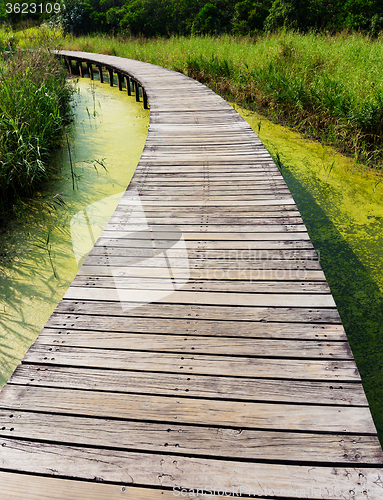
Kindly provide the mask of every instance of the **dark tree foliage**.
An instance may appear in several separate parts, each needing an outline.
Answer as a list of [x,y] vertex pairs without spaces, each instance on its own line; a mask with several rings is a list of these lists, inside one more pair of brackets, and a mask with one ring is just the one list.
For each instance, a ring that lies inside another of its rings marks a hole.
[[265,30],[273,30],[284,27],[301,31],[316,30],[324,30],[332,33],[346,29],[346,30],[361,31],[376,36],[383,27],[383,0],[274,0],[264,24]]
[[142,35],[146,37],[165,36],[173,32],[173,24],[174,20],[171,14],[172,10],[172,0],[133,0],[123,6],[120,10],[121,17],[119,24],[120,28],[124,29],[134,35]]
[[85,14],[84,9],[82,3],[75,0],[71,0],[66,2],[65,6],[59,15],[60,23],[65,31],[70,32],[76,35],[80,34],[82,30]]
[[6,22],[6,16],[4,2],[3,0],[0,0],[0,23],[2,23]]
[[232,19],[235,6],[235,2],[228,0],[217,0],[213,3],[205,3],[199,11],[193,22],[191,30],[193,34],[206,34],[213,35],[221,33],[230,32],[232,27]]
[[193,23],[192,28],[192,33],[201,35],[202,34],[216,34],[222,32],[221,25],[221,14],[217,6],[211,3],[206,3],[201,9],[198,13]]
[[[66,5],[58,16],[49,16],[51,23],[60,23],[65,30],[77,34],[96,32],[121,33],[149,37],[177,35],[231,33],[239,35],[254,35],[263,31],[273,31],[284,27],[303,32],[311,30],[323,31],[334,33],[342,30],[359,31],[376,37],[383,28],[383,0],[65,0],[57,0]],[[5,12],[5,3],[19,3],[19,0],[0,0],[0,20],[15,23],[32,16]],[[40,16],[42,21],[47,18],[47,14]]]
[[232,19],[232,31],[234,34],[245,35],[252,35],[263,30],[264,26],[264,22],[268,14],[272,4],[272,0],[264,1],[245,0],[235,4],[234,13]]

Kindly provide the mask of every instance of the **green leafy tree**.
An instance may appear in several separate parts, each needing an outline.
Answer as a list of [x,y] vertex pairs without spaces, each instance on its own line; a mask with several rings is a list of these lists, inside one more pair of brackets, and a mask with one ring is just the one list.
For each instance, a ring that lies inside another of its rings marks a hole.
[[0,0],[0,23],[4,23],[6,20],[5,6],[5,2],[2,0]]
[[83,32],[84,10],[82,3],[75,0],[67,0],[65,6],[62,10],[59,19],[61,25],[65,32],[70,32],[77,35]]
[[122,10],[123,16],[120,22],[120,28],[127,30],[134,35],[142,35],[146,37],[165,36],[169,34],[169,24],[171,20],[168,15],[171,10],[170,0],[133,0],[124,6]]
[[193,23],[192,28],[192,34],[215,34],[221,32],[220,12],[217,6],[211,3],[206,3],[201,9],[198,13]]
[[198,13],[203,6],[206,2],[203,0],[171,0],[171,13],[172,21],[171,28],[170,32],[175,33],[182,35],[189,35],[191,32],[193,23]]
[[235,5],[234,14],[232,21],[232,30],[234,34],[244,35],[253,34],[263,30],[265,20],[268,15],[272,2],[273,1],[263,1],[245,0]]
[[375,36],[382,29],[383,19],[383,2],[380,0],[347,0],[343,3],[343,7],[340,18],[338,22],[339,27],[365,32],[369,32]]
[[284,26],[291,29],[296,29],[300,31],[317,30],[324,30],[332,32],[336,32],[345,29],[355,31],[361,31],[376,36],[383,27],[383,0],[274,0],[264,24],[265,29],[271,31]]
[[309,0],[274,0],[264,24],[265,29],[271,31],[284,26],[290,29],[300,29],[309,22],[308,20]]

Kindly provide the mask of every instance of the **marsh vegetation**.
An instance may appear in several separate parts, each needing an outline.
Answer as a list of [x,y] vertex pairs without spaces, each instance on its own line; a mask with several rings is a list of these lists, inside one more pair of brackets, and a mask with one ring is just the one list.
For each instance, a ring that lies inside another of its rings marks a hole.
[[10,52],[4,56],[0,62],[0,224],[4,224],[12,213],[17,214],[23,207],[23,197],[31,196],[34,191],[41,183],[49,178],[50,172],[49,161],[52,153],[60,143],[64,128],[71,118],[70,98],[73,91],[66,80],[66,74],[58,60],[46,50],[22,51]]
[[275,122],[290,126],[325,144],[334,146],[341,152],[352,156],[356,162],[377,170],[382,170],[383,154],[383,83],[381,76],[383,69],[383,44],[380,38],[375,39],[359,34],[341,34],[334,36],[280,32],[255,38],[224,35],[217,37],[208,36],[147,39],[88,35],[81,37],[66,36],[61,43],[64,48],[116,55],[146,61],[179,71],[206,84],[225,97],[251,110],[256,110]]

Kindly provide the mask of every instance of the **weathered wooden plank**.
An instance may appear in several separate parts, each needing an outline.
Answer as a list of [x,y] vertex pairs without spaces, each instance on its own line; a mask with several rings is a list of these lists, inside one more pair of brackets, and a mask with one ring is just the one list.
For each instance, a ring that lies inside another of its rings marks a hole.
[[179,175],[188,174],[192,176],[199,175],[209,176],[238,175],[247,175],[256,178],[262,177],[271,181],[275,178],[280,178],[280,172],[274,163],[266,159],[262,159],[251,163],[244,164],[236,163],[235,165],[214,163],[208,165],[200,164],[188,165],[186,170],[184,166],[170,165],[164,165],[156,166],[156,163],[150,164],[146,163],[139,165],[137,172],[143,175],[146,173],[164,175],[168,174]]
[[[227,281],[215,280],[198,280],[190,281],[182,286],[182,290],[187,291],[221,292],[248,293],[330,293],[330,290],[326,282],[294,281],[248,281],[228,283]],[[169,284],[165,279],[157,278],[132,277],[130,273],[125,277],[121,272],[120,275],[112,277],[102,276],[86,276],[80,275],[76,277],[72,283],[72,286],[85,286],[107,288],[118,288],[140,290],[169,290]]]
[[[215,157],[235,157],[239,161],[244,157],[245,161],[250,159],[254,160],[252,153],[257,159],[261,158],[267,161],[271,160],[269,153],[258,143],[251,141],[247,144],[240,140],[236,146],[229,144],[228,145],[222,144],[216,148],[211,145],[203,144],[199,146],[189,146],[186,144],[181,148],[177,150],[176,145],[172,145],[164,142],[161,146],[149,146],[143,150],[143,159],[148,158],[152,158],[155,156],[166,156],[172,154],[176,158],[187,156],[195,158],[199,158],[200,156]],[[243,139],[246,135],[245,133],[241,135]],[[179,164],[176,160],[175,165]]]
[[[275,496],[276,492],[279,498],[291,498],[291,493],[296,498],[303,494],[300,498],[317,499],[319,490],[322,499],[333,499],[338,491],[344,500],[349,500],[368,495],[368,500],[381,500],[381,469],[375,468],[306,466],[239,462],[177,456],[140,453],[48,444],[2,438],[2,446],[7,448],[8,452],[3,464],[3,469],[14,470],[21,466],[28,472],[92,480],[105,481],[129,485],[136,484],[155,487],[161,486],[173,489],[172,494],[181,494],[181,490],[186,487],[185,491],[197,489],[211,495],[213,490],[228,491],[231,495],[248,492],[258,496]],[[56,459],[52,470],[52,456]],[[35,459],[29,460],[32,453]]]
[[[199,239],[191,239],[187,233],[184,237],[187,249],[197,249],[206,248],[212,250],[247,250],[247,252],[242,252],[241,256],[253,257],[252,251],[261,250],[286,250],[286,259],[289,254],[288,250],[296,251],[301,249],[305,250],[301,254],[307,258],[318,258],[311,242],[307,238],[295,240],[288,234],[284,240],[268,239],[267,235],[264,235],[264,239],[256,240],[246,240],[221,238],[213,239],[215,233],[211,234],[209,239],[204,240],[204,234],[199,233]],[[139,231],[130,230],[120,231],[104,231],[95,246],[127,247],[150,248],[161,245],[163,249],[163,242],[169,242],[169,245],[176,243],[180,239],[181,233],[177,227],[169,228],[161,226]],[[269,255],[283,255],[276,252]],[[109,233],[110,237],[102,236]]]
[[[288,274],[290,270],[302,270],[301,280],[307,276],[303,273],[307,270],[322,270],[318,260],[285,260],[275,259],[271,260],[261,259],[256,260],[224,259],[205,258],[205,257],[195,259],[191,258],[187,259],[176,259],[172,260],[171,267],[174,269],[198,269],[203,273],[210,269],[217,270],[216,279],[229,279],[230,273],[225,274],[227,270],[239,271],[244,270],[264,271],[265,270],[284,270]],[[154,273],[159,269],[164,267],[163,256],[150,258],[150,263],[143,259],[115,256],[89,255],[86,260],[85,265],[94,266],[112,266],[116,268],[125,267],[129,266],[130,273],[136,268],[146,268],[151,267]],[[197,278],[202,278],[202,273]],[[242,274],[243,280],[246,274]],[[254,276],[258,275],[255,272]]]
[[142,157],[142,164],[144,167],[153,165],[160,166],[175,166],[183,168],[191,166],[206,166],[207,162],[218,163],[224,166],[246,165],[253,166],[260,163],[271,161],[270,155],[259,154],[253,153],[243,154],[239,156],[227,154],[227,155],[212,154],[188,155],[178,155],[176,163],[172,155],[160,157],[153,156],[146,156]]
[[[271,199],[287,200],[292,199],[291,195],[287,192],[279,193],[271,192],[273,193],[253,194],[234,194],[212,193],[206,192],[203,198],[209,201],[218,201],[222,200],[229,201],[249,201],[254,200],[255,195],[257,200],[267,200]],[[140,193],[140,200],[144,203],[147,201],[158,200],[162,199],[165,201],[182,200],[186,200],[189,202],[195,201],[201,202],[201,196],[192,194],[187,195],[186,193],[163,194],[159,195],[154,191],[151,194]]]
[[[307,280],[324,281],[324,276],[323,271],[318,270],[296,269],[283,270],[275,269],[252,269],[248,270],[244,269],[240,270],[232,269],[220,269],[191,269],[185,272],[185,277],[191,280],[205,279],[206,280],[217,280],[221,279],[232,280],[248,280],[253,281],[260,280],[291,281],[307,279]],[[156,277],[169,278],[169,273],[168,269],[161,268],[140,267],[136,268],[131,267],[129,275],[132,276],[150,278]],[[79,269],[78,276],[113,276],[113,269],[107,265],[95,266],[85,264]]]
[[225,377],[234,374],[239,377],[247,377],[304,380],[361,381],[354,361],[348,360],[317,360],[265,358],[257,357],[214,356],[201,354],[192,355],[186,354],[161,353],[141,351],[138,353],[133,351],[106,349],[90,349],[78,347],[52,346],[41,344],[33,344],[23,359],[23,363],[48,363],[54,365],[66,365],[76,367],[83,367],[138,370],[143,371],[196,374],[201,375],[214,375],[218,373]]
[[[275,217],[277,218],[286,217],[292,217],[296,218],[300,216],[299,210],[287,210],[263,212],[256,212],[252,210],[246,211],[234,211],[206,210],[202,207],[194,210],[192,209],[170,210],[162,209],[164,210],[156,209],[151,210],[145,209],[144,211],[146,218],[152,218],[157,217],[161,218],[170,216],[180,218],[187,217],[194,218],[203,215],[208,215],[212,218],[226,216],[224,217],[247,218],[265,218],[266,214],[267,219]],[[126,209],[123,207],[117,207],[117,208],[113,215],[120,216],[128,216],[132,218],[142,216],[142,210],[133,211],[130,207]]]
[[[212,186],[208,186],[204,189],[195,187],[192,188],[184,186],[177,187],[169,186],[163,186],[160,188],[153,186],[144,184],[137,187],[140,195],[145,196],[150,196],[150,194],[168,196],[172,194],[187,196],[199,196],[200,198],[207,194],[211,197],[217,195],[225,196],[222,189],[216,189]],[[238,188],[230,188],[225,190],[229,197],[234,195],[245,196],[251,196],[264,195],[269,196],[270,188],[268,187],[260,188],[245,188],[239,185]],[[286,194],[288,197],[289,193],[288,188],[280,187],[273,189],[273,196]]]
[[[137,238],[137,234],[133,233],[136,238],[130,239],[130,232],[120,232],[122,238],[114,238],[100,237],[95,246],[88,255],[95,257],[103,257],[107,256],[111,258],[118,257],[160,257],[165,254],[170,259],[184,259],[185,263],[183,267],[187,265],[185,260],[186,256],[195,261],[201,262],[207,259],[211,259],[223,261],[227,264],[234,261],[249,262],[251,267],[251,263],[268,260],[282,261],[285,265],[292,261],[304,264],[308,260],[318,261],[318,254],[311,248],[311,243],[306,240],[295,242],[283,242],[262,240],[252,243],[229,242],[220,240],[194,241],[190,242],[186,240],[184,249],[177,247],[178,239],[162,238],[164,239],[153,238],[149,232],[141,232],[142,239]],[[127,259],[126,263],[134,263],[134,260]]]
[[[239,122],[233,124],[232,130],[229,124],[215,124],[213,127],[208,124],[190,124],[186,126],[180,124],[176,125],[172,124],[155,124],[151,123],[149,126],[150,134],[148,137],[149,143],[156,144],[169,141],[177,142],[185,141],[186,144],[208,144],[214,141],[237,141],[242,142],[246,135],[250,137],[248,131],[244,130],[241,123]],[[270,157],[261,163],[268,165],[275,164]],[[215,163],[215,167],[220,166]],[[254,144],[259,145],[255,141]]]
[[350,383],[344,382],[339,383],[318,381],[292,380],[264,379],[245,378],[217,376],[130,371],[126,370],[96,369],[76,367],[50,366],[39,364],[22,364],[17,367],[9,382],[10,384],[91,390],[95,389],[112,392],[121,392],[170,396],[185,396],[201,398],[266,402],[273,402],[335,405],[346,406],[368,406],[362,385],[357,382]]
[[[293,198],[285,199],[278,199],[270,198],[272,199],[254,200],[238,202],[229,201],[222,199],[219,201],[204,201],[203,207],[207,208],[212,207],[225,209],[225,207],[230,207],[230,210],[236,210],[237,207],[245,209],[249,207],[254,208],[255,206],[257,210],[273,210],[276,208],[287,208],[295,205]],[[190,207],[195,208],[195,204],[188,202],[188,200],[162,201],[155,200],[142,203],[143,208],[150,207]],[[119,206],[132,206],[132,202],[131,197],[123,195],[119,202]]]
[[263,459],[274,460],[284,460],[287,454],[290,462],[321,462],[337,464],[383,464],[383,456],[378,439],[374,436],[346,435],[338,435],[261,431],[233,428],[202,427],[179,425],[87,418],[53,414],[48,415],[30,412],[11,412],[0,409],[0,436],[7,438],[20,439],[31,438],[36,441],[51,441],[58,443],[102,447],[108,446],[117,449],[137,451],[137,450],[168,454],[174,453],[192,456],[198,455],[231,459],[236,458],[251,460]]
[[[44,328],[56,328],[59,336],[63,332],[58,330],[66,327],[71,330],[86,330],[91,325],[93,330],[100,330],[104,332],[124,332],[172,334],[187,335],[203,335],[224,337],[294,339],[344,341],[346,336],[342,325],[336,324],[297,323],[291,322],[287,323],[277,322],[268,323],[261,320],[247,321],[248,316],[239,321],[218,319],[218,317],[225,317],[228,308],[224,308],[222,314],[216,312],[217,319],[194,319],[197,314],[190,314],[193,318],[182,319],[175,317],[166,318],[157,317],[153,310],[153,318],[145,313],[147,305],[136,311],[136,318],[131,310],[124,312],[115,302],[105,306],[105,303],[81,302],[61,301],[61,302],[47,322]],[[188,316],[190,312],[184,312],[184,316]],[[178,311],[182,317],[180,307]],[[139,317],[141,313],[143,317]]]
[[[98,482],[85,482],[52,477],[30,475],[0,471],[0,480],[2,500],[17,500],[21,499],[36,500],[125,500],[174,500],[174,491],[170,490],[160,489],[142,488],[130,486],[123,486],[116,484],[102,484]],[[197,492],[192,496],[197,499],[205,498]]]
[[167,141],[158,146],[147,144],[143,153],[143,159],[147,158],[158,157],[163,157],[163,158],[172,156],[175,160],[175,164],[177,164],[177,159],[186,155],[199,158],[202,155],[227,155],[234,156],[241,158],[242,155],[248,155],[255,154],[257,158],[261,157],[266,158],[268,157],[260,145],[255,143],[238,142],[235,145],[222,143],[220,144],[213,144],[189,145],[185,142],[182,148],[178,147],[181,145],[181,141],[177,141],[177,143],[172,144]]
[[34,345],[56,345],[110,349],[118,349],[165,352],[176,352],[194,354],[218,354],[235,356],[284,357],[319,359],[353,359],[351,351],[347,342],[333,342],[285,340],[225,338],[221,337],[192,336],[149,334],[141,335],[115,332],[93,331],[89,322],[88,330],[82,331],[65,329],[59,333],[56,329],[45,328],[36,340]]
[[223,190],[227,188],[227,184],[234,181],[236,186],[241,186],[259,189],[267,188],[271,189],[275,186],[286,186],[285,181],[274,176],[269,180],[265,179],[265,174],[261,177],[254,179],[254,176],[238,177],[232,180],[222,175],[216,177],[208,176],[202,177],[198,179],[196,175],[189,178],[183,177],[181,181],[179,178],[167,175],[162,177],[156,173],[144,172],[141,177],[137,177],[131,186],[139,188],[146,183],[160,188],[164,186],[175,189],[179,187],[188,187],[209,188],[213,187],[217,190]]
[[[162,267],[159,259],[167,258],[170,266],[175,266],[178,260],[182,259],[176,267],[180,269],[183,262],[183,268],[187,268],[187,259],[186,255],[196,263],[198,262],[201,269],[205,269],[205,262],[213,258],[217,270],[219,270],[218,260],[224,262],[225,266],[221,268],[221,272],[225,269],[235,269],[235,262],[240,261],[239,269],[257,269],[259,273],[249,274],[248,281],[267,280],[262,274],[263,272],[288,269],[297,269],[297,265],[303,268],[303,264],[311,257],[314,262],[318,262],[317,255],[310,250],[306,251],[298,250],[284,250],[280,251],[268,250],[216,250],[205,248],[187,251],[171,247],[167,250],[149,248],[114,246],[99,245],[89,253],[90,257],[86,264],[87,265],[96,262],[91,257],[99,258],[101,267],[108,263],[121,261],[122,256],[126,258],[123,265],[139,269],[134,264],[141,262],[140,269],[144,264],[146,268],[158,264]],[[298,273],[296,279],[305,280],[307,288],[311,286],[308,273],[301,273],[298,279]],[[283,280],[295,279],[286,273],[286,277],[281,275],[285,273],[274,273],[280,275],[275,279],[278,281]],[[211,280],[219,280],[219,273],[215,275],[211,274]],[[318,277],[320,272],[318,268],[310,271],[317,272],[313,275]],[[206,278],[198,274],[197,280],[208,279],[206,273]],[[227,291],[233,290],[230,284],[226,283]],[[207,271],[214,266],[207,262]],[[133,268],[125,274],[132,276]],[[243,274],[239,274],[242,280],[247,281]],[[124,276],[123,269],[119,275]],[[273,287],[271,278],[269,286]],[[190,277],[189,284],[194,280]],[[230,279],[223,276],[220,279]],[[143,261],[143,259],[150,259],[150,261]],[[322,275],[321,282],[325,281]],[[265,263],[264,269],[261,263]],[[185,278],[189,277],[185,273]],[[319,285],[314,285],[317,289]],[[102,275],[102,269],[99,274]],[[156,260],[152,261],[155,256]]]
[[[216,202],[227,201],[233,201],[237,202],[250,201],[254,200],[255,195],[258,201],[274,199],[279,200],[290,200],[292,196],[288,193],[277,193],[273,192],[268,194],[242,194],[242,196],[239,194],[228,195],[206,192],[204,198],[208,201]],[[150,194],[140,194],[140,201],[144,204],[148,201],[157,201],[163,199],[164,202],[171,201],[186,201],[190,203],[198,201],[199,202],[201,201],[201,197],[197,195],[174,192],[173,194],[166,194],[158,195],[155,191]],[[243,228],[242,231],[247,233],[247,229]],[[221,231],[226,231],[223,227]]]
[[169,294],[164,297],[159,298],[155,290],[136,290],[133,295],[128,289],[122,288],[117,289],[97,287],[70,286],[64,296],[67,299],[81,299],[97,300],[116,301],[134,303],[158,302],[170,303],[223,305],[246,306],[292,307],[336,307],[334,300],[331,294],[300,294],[296,293],[286,294],[280,293],[266,294],[262,293],[192,292],[178,290],[173,292],[173,286],[169,285]]
[[[296,216],[296,212],[298,212],[295,206],[290,204],[263,206],[242,206],[238,204],[226,207],[224,206],[195,206],[179,207],[168,206],[162,207],[154,205],[148,205],[144,204],[142,208],[144,212],[154,216],[158,214],[162,215],[165,213],[179,215],[189,214],[200,215],[200,213],[222,215],[220,214],[232,213],[241,216],[247,216],[247,215],[255,217],[274,216],[275,213],[279,217],[287,213]],[[140,207],[139,211],[137,207],[121,204],[117,208],[121,213],[128,214],[134,214],[142,211]]]
[[195,320],[217,320],[236,321],[240,323],[248,321],[255,321],[260,322],[263,328],[268,323],[274,327],[273,323],[286,321],[290,322],[315,323],[322,328],[323,324],[331,323],[340,324],[341,322],[338,311],[333,308],[290,308],[254,307],[238,306],[234,307],[187,304],[161,304],[149,303],[137,308],[129,310],[123,309],[120,302],[72,300],[65,300],[59,302],[55,312],[72,313],[84,313],[111,316],[165,318]]
[[319,432],[377,434],[368,407],[302,405],[246,402],[169,397],[95,391],[75,390],[13,385],[9,384],[4,387],[1,393],[0,408],[29,411],[35,411],[87,416],[140,420],[186,424],[202,424],[208,426],[234,426],[272,430],[307,430]]
[[[190,151],[207,151],[219,149],[226,151],[238,147],[243,151],[257,151],[260,146],[260,142],[248,142],[249,134],[238,133],[231,135],[225,134],[217,134],[213,136],[209,136],[202,138],[188,135],[178,136],[171,134],[157,134],[153,137],[148,139],[145,144],[148,151],[157,151],[161,153],[168,152],[174,152],[176,156],[181,146],[183,150]],[[282,178],[281,173],[279,178]]]
[[[204,112],[184,113],[167,113],[155,111],[152,106],[151,119],[151,123],[156,124],[156,123],[167,124],[195,124],[197,119],[197,124],[214,126],[220,124],[225,123],[225,111],[214,111],[210,110],[205,113]],[[233,112],[230,117],[234,119],[229,121],[232,123],[239,122],[239,129],[242,125],[241,119],[237,118]],[[226,125],[230,125],[228,121]]]
[[[305,224],[283,224],[261,225],[250,224],[248,225],[233,225],[229,224],[223,225],[211,223],[207,223],[207,217],[203,221],[195,224],[177,224],[176,228],[181,230],[186,240],[189,233],[195,235],[200,230],[199,240],[203,239],[206,233],[207,238],[215,239],[213,235],[217,234],[217,239],[225,239],[235,240],[239,240],[243,234],[245,240],[252,240],[252,234],[256,240],[256,235],[264,233],[266,240],[269,233],[272,240],[274,235],[279,232],[281,240],[286,240],[291,235],[292,240],[307,239],[307,230]],[[115,223],[109,222],[105,230],[128,230],[131,232],[135,230],[147,230],[147,224],[132,224],[122,218],[119,222]],[[174,224],[161,224],[162,227],[166,227],[174,230]],[[294,237],[295,234],[301,234],[303,238]]]
[[[247,242],[260,241],[268,241],[270,245],[275,241],[280,242],[284,241],[288,247],[290,240],[302,248],[313,248],[312,244],[306,231],[291,233],[293,232],[249,232],[245,233],[240,231],[234,232],[234,226],[232,232],[209,232],[205,231],[197,232],[183,232],[183,237],[186,242],[198,240],[202,242],[213,241],[240,242]],[[116,238],[124,236],[129,229],[122,231],[113,228],[113,224],[108,224],[100,235],[106,238],[115,236]],[[133,231],[129,231],[129,239],[142,239],[142,235]],[[169,232],[169,239],[172,233],[172,226],[165,226]],[[305,242],[305,247],[301,242],[303,241]],[[128,229],[128,224],[125,225]],[[179,235],[178,233],[177,240]]]
[[[278,210],[288,211],[297,209],[290,199],[282,199],[260,200],[256,203],[255,201],[239,202],[226,201],[222,199],[221,201],[211,202],[207,202],[202,205],[195,206],[197,205],[183,201],[163,202],[154,201],[142,203],[142,207],[144,211],[156,211],[162,209],[169,209],[169,211],[184,210],[191,210],[196,212],[201,211],[208,213],[212,211],[218,211],[221,213],[243,211],[252,211],[261,212],[267,215],[267,212]],[[134,206],[129,198],[121,198],[118,206],[122,209],[133,208]]]

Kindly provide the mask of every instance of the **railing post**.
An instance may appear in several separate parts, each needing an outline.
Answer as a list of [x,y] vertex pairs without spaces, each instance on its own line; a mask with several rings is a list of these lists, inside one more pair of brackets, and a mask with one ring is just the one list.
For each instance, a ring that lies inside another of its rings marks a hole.
[[101,65],[97,65],[97,68],[99,73],[99,77],[100,83],[103,83],[104,82],[103,77],[102,67]]
[[87,61],[87,66],[91,81],[92,80],[94,80],[93,69],[92,63],[88,62]]
[[139,86],[137,81],[135,80],[133,81],[134,85],[135,93],[135,98],[136,102],[140,102],[139,90]]
[[72,65],[72,61],[70,57],[68,59],[68,66],[69,72],[72,76],[74,74],[73,71]]
[[130,96],[131,96],[131,84],[130,77],[127,75],[125,75],[126,81],[126,85],[127,95]]
[[64,60],[70,74],[71,74],[71,67],[70,58],[69,58],[66,56],[64,56]]
[[148,109],[149,108],[148,103],[147,95],[144,88],[142,88],[143,100],[143,105],[144,109]]
[[77,64],[78,72],[81,78],[82,76],[83,78],[83,69],[82,62],[81,60],[77,60]]
[[121,73],[119,72],[117,72],[118,84],[119,90],[122,91],[123,77]]
[[113,70],[112,68],[108,68],[107,70],[109,74],[109,83],[112,88],[113,85]]

